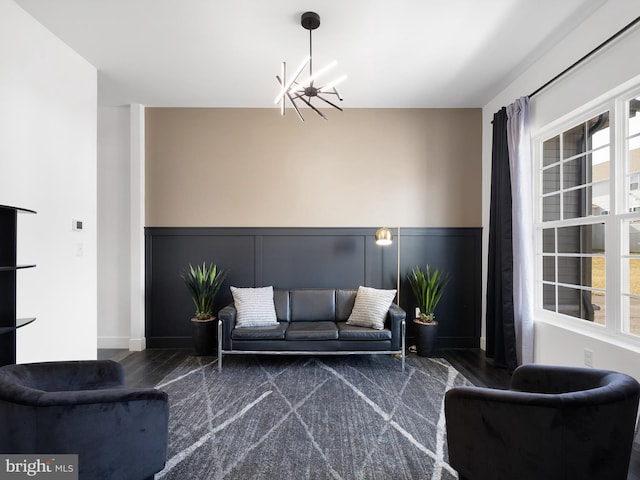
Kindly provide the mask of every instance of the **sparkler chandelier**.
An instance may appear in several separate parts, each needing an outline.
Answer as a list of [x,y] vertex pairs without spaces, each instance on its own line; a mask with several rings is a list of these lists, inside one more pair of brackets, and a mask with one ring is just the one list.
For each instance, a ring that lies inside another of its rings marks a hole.
[[[346,78],[346,74],[321,86],[317,86],[316,80],[338,63],[334,61],[317,71],[313,72],[312,41],[312,31],[318,28],[320,24],[320,16],[314,12],[304,12],[301,17],[301,26],[309,31],[309,54],[291,76],[287,78],[286,62],[282,63],[282,75],[276,75],[276,79],[280,85],[281,89],[274,103],[280,105],[281,115],[285,115],[286,100],[288,99],[300,119],[305,121],[297,102],[301,102],[309,107],[325,120],[328,120],[325,116],[317,107],[312,104],[313,99],[317,99],[341,111],[340,107],[325,97],[333,94],[339,101],[344,100],[335,87]],[[309,76],[302,81],[298,80],[308,63],[309,69]]]

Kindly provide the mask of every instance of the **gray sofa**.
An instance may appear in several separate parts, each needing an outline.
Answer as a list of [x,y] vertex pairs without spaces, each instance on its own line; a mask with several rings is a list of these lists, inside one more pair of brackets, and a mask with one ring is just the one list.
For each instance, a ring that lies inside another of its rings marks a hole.
[[236,328],[237,311],[233,303],[225,307],[218,313],[218,367],[221,371],[223,355],[238,354],[339,355],[360,354],[401,354],[403,372],[405,361],[405,347],[406,313],[398,306],[392,303],[387,314],[384,328],[380,330],[365,327],[353,326],[346,323],[353,308],[357,290],[337,289],[293,289],[291,290],[274,290],[274,303],[278,322],[276,326]]

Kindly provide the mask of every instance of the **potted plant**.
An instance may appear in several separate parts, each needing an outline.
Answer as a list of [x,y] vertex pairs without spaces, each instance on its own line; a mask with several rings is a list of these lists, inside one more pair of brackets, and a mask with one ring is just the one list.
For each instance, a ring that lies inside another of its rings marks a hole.
[[435,310],[442,297],[445,287],[449,280],[448,275],[444,274],[437,268],[432,271],[429,265],[422,269],[418,266],[414,267],[408,275],[408,279],[413,293],[418,305],[415,316],[414,323],[418,326],[417,335],[417,353],[421,356],[427,356],[432,352],[437,336],[437,331],[438,323],[435,319]]
[[212,353],[215,345],[215,317],[212,310],[215,298],[226,276],[226,272],[213,264],[207,265],[204,261],[202,266],[193,267],[190,263],[188,269],[181,275],[191,294],[192,300],[195,306],[195,317],[191,318],[192,328],[192,334],[196,355],[206,355]]

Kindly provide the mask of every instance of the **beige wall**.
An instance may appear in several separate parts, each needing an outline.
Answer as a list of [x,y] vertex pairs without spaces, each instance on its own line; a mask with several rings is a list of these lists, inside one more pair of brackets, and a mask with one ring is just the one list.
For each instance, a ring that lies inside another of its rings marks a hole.
[[356,109],[326,112],[330,120],[325,122],[314,114],[305,112],[306,121],[301,123],[292,110],[282,119],[277,109],[157,108],[146,108],[146,226],[178,226],[373,227],[381,225],[411,227],[477,227],[481,225],[481,109]]

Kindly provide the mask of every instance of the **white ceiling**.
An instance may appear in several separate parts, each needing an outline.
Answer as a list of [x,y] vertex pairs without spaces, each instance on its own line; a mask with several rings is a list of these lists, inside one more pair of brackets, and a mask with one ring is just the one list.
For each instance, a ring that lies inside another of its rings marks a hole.
[[271,107],[279,88],[274,76],[279,73],[282,60],[294,69],[308,52],[308,31],[300,27],[300,15],[309,9],[320,14],[322,24],[313,34],[315,70],[334,59],[339,63],[325,80],[346,72],[348,79],[340,86],[344,107],[380,108],[435,107],[482,107],[506,85],[606,0],[215,0],[15,0],[23,8],[99,70],[99,104],[108,105],[139,103],[148,106]]

